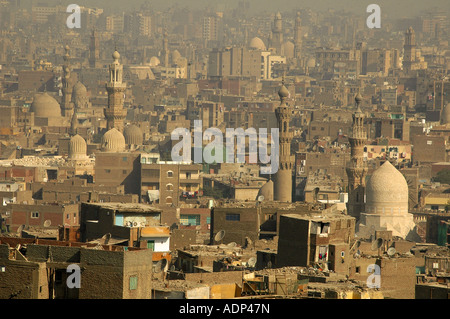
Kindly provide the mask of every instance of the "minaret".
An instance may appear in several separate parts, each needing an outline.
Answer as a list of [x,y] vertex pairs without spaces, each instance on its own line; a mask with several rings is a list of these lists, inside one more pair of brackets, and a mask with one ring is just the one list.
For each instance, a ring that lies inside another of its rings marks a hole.
[[286,104],[286,100],[289,96],[289,92],[284,84],[284,80],[283,78],[282,86],[278,93],[280,98],[281,104],[275,111],[278,124],[279,132],[279,168],[274,177],[274,201],[291,202],[292,200],[292,185],[293,177],[292,172],[293,170],[294,158],[291,154],[290,148],[293,134],[289,129],[291,114],[291,108]]
[[360,94],[356,94],[355,100],[357,109],[353,116],[352,132],[349,140],[351,147],[351,158],[346,169],[348,180],[348,193],[347,214],[359,219],[361,213],[363,213],[365,209],[365,202],[364,200],[366,184],[365,179],[367,172],[367,164],[364,158],[364,150],[367,140],[367,135],[364,126],[364,113],[360,110],[360,105],[362,98]]
[[106,89],[108,93],[108,107],[104,111],[105,116],[107,120],[107,130],[114,128],[122,132],[127,111],[124,107],[124,98],[125,94],[126,84],[122,82],[123,72],[123,66],[119,62],[120,54],[116,50],[112,56],[114,61],[109,67],[109,81],[106,85]]
[[64,117],[71,118],[73,113],[73,108],[74,106],[72,102],[73,82],[71,78],[70,54],[70,49],[68,45],[65,48],[65,54],[63,58],[64,60],[63,72],[62,85],[62,114]]
[[273,27],[272,29],[271,46],[276,49],[276,53],[279,55],[283,55],[282,49],[283,45],[283,26],[281,14],[282,13],[278,12],[277,13],[275,17]]
[[403,63],[403,67],[405,71],[411,71],[416,58],[416,50],[415,33],[412,27],[409,27],[405,34],[404,51]]
[[161,56],[162,54],[163,59],[164,67],[169,67],[169,56],[168,39],[168,35],[167,31],[164,32],[163,45],[163,50]]
[[302,38],[301,23],[300,12],[297,12],[297,16],[295,21],[294,38],[294,56],[296,60],[297,64],[299,64],[301,56]]
[[99,41],[97,31],[94,29],[91,36],[90,40],[89,55],[89,64],[91,68],[97,68],[100,56],[99,49],[100,51],[99,45]]

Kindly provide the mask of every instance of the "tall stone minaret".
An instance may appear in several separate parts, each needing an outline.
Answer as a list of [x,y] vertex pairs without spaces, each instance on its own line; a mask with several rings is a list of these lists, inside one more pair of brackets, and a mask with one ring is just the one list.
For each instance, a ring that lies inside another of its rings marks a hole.
[[302,41],[302,32],[301,23],[300,12],[297,12],[296,21],[295,19],[294,36],[294,56],[296,60],[297,64],[300,64],[301,53]]
[[357,109],[353,116],[352,132],[349,140],[351,147],[351,159],[347,166],[346,170],[348,178],[348,193],[347,214],[359,219],[361,213],[363,213],[365,209],[365,191],[366,185],[365,178],[367,174],[367,164],[364,158],[364,150],[367,140],[367,134],[364,125],[364,113],[360,110],[360,105],[362,98],[360,94],[356,94],[355,100]]
[[283,24],[282,17],[280,12],[277,12],[276,16],[275,17],[272,29],[271,46],[276,49],[276,53],[279,55],[284,55],[284,52],[282,52],[283,44]]
[[123,66],[119,62],[120,54],[116,50],[112,56],[114,61],[109,67],[109,80],[106,85],[106,89],[108,93],[108,107],[104,111],[105,116],[107,120],[107,131],[115,127],[118,130],[122,132],[123,130],[125,116],[126,118],[127,111],[124,107],[124,98],[126,87],[126,85],[123,81]]
[[292,175],[294,160],[294,156],[291,156],[291,142],[294,134],[289,130],[291,114],[291,110],[286,101],[289,96],[289,92],[284,84],[284,80],[283,78],[282,86],[278,92],[281,102],[280,106],[275,110],[279,131],[279,168],[274,177],[274,201],[292,202],[292,191],[293,175]]
[[161,55],[162,55],[164,67],[169,67],[169,56],[168,39],[168,35],[167,31],[164,32],[163,45],[163,49]]
[[64,60],[63,70],[62,85],[62,104],[61,102],[62,110],[62,114],[64,117],[71,118],[74,111],[74,106],[72,102],[73,82],[71,75],[70,54],[70,50],[69,46],[65,46],[65,54],[63,58]]

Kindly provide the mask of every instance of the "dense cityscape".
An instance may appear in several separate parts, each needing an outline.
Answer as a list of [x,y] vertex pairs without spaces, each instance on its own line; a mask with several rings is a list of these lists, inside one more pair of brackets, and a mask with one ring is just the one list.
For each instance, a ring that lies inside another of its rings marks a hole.
[[[450,4],[437,0],[402,10],[381,0],[378,4],[347,1],[328,7],[286,0],[275,5],[263,0],[209,1],[191,0],[161,4],[153,0],[115,1],[0,0],[0,215],[0,299],[219,299],[223,300],[316,299],[450,299]],[[192,313],[213,314],[214,308],[192,308]],[[258,304],[258,312],[269,314],[269,305]],[[189,314],[189,305],[176,311]]]

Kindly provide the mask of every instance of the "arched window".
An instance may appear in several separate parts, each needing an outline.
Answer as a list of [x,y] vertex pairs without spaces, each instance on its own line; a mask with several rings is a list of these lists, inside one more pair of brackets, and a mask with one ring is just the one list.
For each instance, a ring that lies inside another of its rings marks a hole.
[[167,171],[167,177],[173,177],[173,171]]
[[171,191],[173,191],[173,184],[170,183],[166,185],[166,190]]
[[173,200],[171,196],[167,196],[169,197],[166,197],[166,204],[172,204],[173,202]]

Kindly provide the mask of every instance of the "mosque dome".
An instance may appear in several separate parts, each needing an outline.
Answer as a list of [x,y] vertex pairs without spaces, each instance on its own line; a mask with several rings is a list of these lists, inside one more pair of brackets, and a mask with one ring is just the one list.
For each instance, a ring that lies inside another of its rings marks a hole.
[[176,63],[178,59],[182,57],[179,51],[175,49],[175,51],[174,49],[171,53],[171,57],[172,63]]
[[151,57],[150,60],[149,64],[151,67],[155,67],[159,65],[161,64],[159,63],[161,63],[159,58],[155,56]]
[[288,41],[284,43],[283,44],[284,55],[288,58],[292,58],[294,57],[295,45],[290,41]]
[[268,180],[260,189],[258,192],[257,199],[256,197],[257,201],[259,197],[262,196],[264,197],[263,201],[273,201],[274,185],[273,181],[272,180]]
[[135,125],[131,125],[124,128],[124,133],[125,143],[128,145],[142,145],[143,141],[143,134],[140,128]]
[[41,117],[45,118],[60,117],[61,115],[61,109],[60,105],[54,97],[50,96],[47,92],[40,94],[36,94],[33,101],[31,105],[31,111],[35,113],[35,117]]
[[83,83],[82,83],[79,81],[74,85],[73,90],[73,94],[76,96],[87,96],[87,90]]
[[263,41],[263,40],[258,37],[253,37],[255,38],[251,39],[249,46],[252,50],[253,49],[265,51],[266,49],[266,47]]
[[366,186],[366,214],[393,215],[408,213],[408,199],[409,195],[408,190],[408,186],[405,178],[388,160],[375,171],[374,171]]
[[309,58],[311,59],[308,59],[306,64],[308,68],[314,68],[316,65],[316,60],[313,58]]
[[69,144],[69,158],[72,159],[81,159],[86,157],[87,151],[87,146],[86,142],[83,137],[77,134],[70,139]]
[[123,134],[115,128],[112,128],[103,135],[102,140],[102,145],[101,147],[103,152],[121,152],[125,150],[125,139]]
[[450,124],[450,103],[448,103],[444,108],[441,115],[441,124]]

